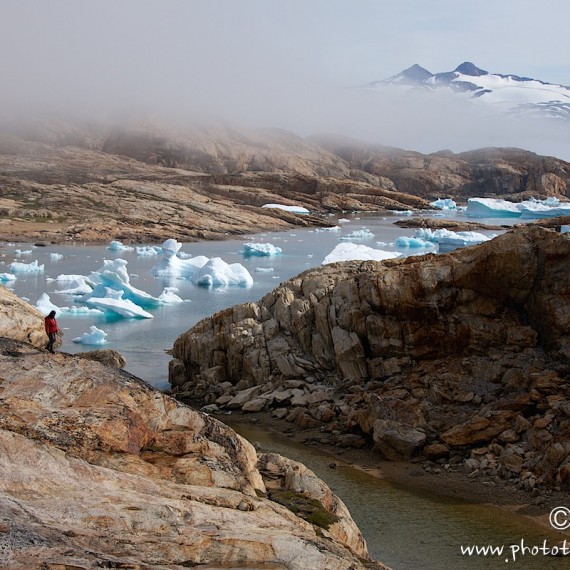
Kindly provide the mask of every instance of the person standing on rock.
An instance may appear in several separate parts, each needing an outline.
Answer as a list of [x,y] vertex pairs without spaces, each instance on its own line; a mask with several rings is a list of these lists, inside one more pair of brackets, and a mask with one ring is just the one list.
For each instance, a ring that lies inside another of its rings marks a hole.
[[54,344],[56,340],[57,336],[57,332],[59,331],[57,322],[55,318],[56,313],[53,309],[44,319],[45,323],[45,330],[48,336],[49,341],[46,347],[49,352],[54,353]]

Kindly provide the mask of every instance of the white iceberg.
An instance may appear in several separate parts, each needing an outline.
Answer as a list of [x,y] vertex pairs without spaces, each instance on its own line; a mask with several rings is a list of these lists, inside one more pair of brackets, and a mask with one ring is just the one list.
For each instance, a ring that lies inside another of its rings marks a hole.
[[67,284],[67,288],[57,290],[58,294],[70,295],[83,295],[91,293],[94,287],[88,283],[88,279],[86,276],[78,275],[59,275],[55,280],[56,283]]
[[21,256],[30,255],[32,254],[32,250],[23,250],[17,249],[14,251],[14,255],[18,257]]
[[426,248],[435,248],[436,244],[434,242],[418,237],[399,236],[395,241],[395,246],[403,248],[419,248],[417,249]]
[[570,215],[570,203],[562,203],[556,198],[551,197],[543,201],[533,199],[520,203],[521,218],[541,218],[562,216],[566,216]]
[[58,261],[64,258],[63,254],[56,252],[51,252],[49,256],[51,261]]
[[310,212],[309,210],[303,207],[299,206],[295,206],[276,204],[266,204],[261,207],[264,208],[268,208],[279,209],[298,214],[309,214]]
[[274,268],[272,267],[256,267],[255,270],[255,272],[262,273],[270,273],[274,272]]
[[34,262],[29,263],[17,262],[13,262],[9,265],[9,269],[11,273],[16,274],[38,274],[44,272],[44,264],[39,265],[37,260],[32,261]]
[[338,232],[342,230],[343,229],[339,226],[335,226],[331,227],[327,227],[317,228],[314,230],[316,233],[323,232]]
[[366,228],[362,228],[361,230],[356,230],[345,236],[338,238],[342,240],[361,239],[369,239],[374,237],[374,234],[370,230]]
[[35,306],[41,312],[47,314],[53,310],[57,313],[73,316],[86,316],[101,315],[104,313],[100,310],[95,308],[91,308],[83,306],[60,307],[54,304],[47,293],[42,293]]
[[119,291],[106,287],[104,287],[103,296],[99,297],[93,296],[80,300],[93,307],[103,310],[114,312],[121,316],[129,318],[153,318],[153,316],[130,300],[123,298],[123,291]]
[[162,250],[162,248],[158,246],[138,246],[135,248],[138,256],[154,256],[159,254]]
[[520,217],[521,213],[519,205],[502,199],[480,198],[469,198],[467,204],[466,215],[472,217]]
[[191,279],[192,283],[199,286],[209,287],[228,286],[237,286],[248,287],[253,285],[253,279],[251,275],[245,267],[239,263],[229,264],[220,258],[211,258],[208,262],[195,272]]
[[338,219],[338,223],[341,224],[350,223],[350,219],[343,218],[339,218],[341,219]]
[[16,280],[16,275],[9,273],[5,273],[0,273],[0,282],[8,282]]
[[429,204],[435,208],[443,210],[456,210],[457,206],[456,202],[452,199],[439,199],[432,202]]
[[155,264],[151,270],[151,273],[156,276],[163,277],[190,278],[195,274],[197,270],[204,266],[209,260],[209,258],[202,256],[198,256],[187,259],[182,259],[175,255],[168,257],[165,256]]
[[113,240],[115,241],[111,241],[111,242],[107,248],[107,250],[114,251],[132,251],[135,249],[131,246],[127,246],[123,244],[119,241]]
[[470,231],[455,232],[445,229],[432,230],[425,228],[420,228],[415,231],[415,236],[419,239],[439,244],[439,251],[444,251],[466,246],[479,244],[496,237],[496,234],[486,235],[478,232]]
[[177,303],[186,302],[182,298],[177,295],[178,288],[174,287],[165,287],[163,291],[158,298],[162,303],[167,304],[173,304]]
[[241,252],[245,256],[273,256],[278,255],[282,253],[282,249],[270,243],[245,243]]
[[362,244],[355,244],[350,242],[346,242],[337,245],[325,258],[321,264],[324,265],[341,261],[362,260],[368,260],[381,261],[387,259],[393,259],[401,256],[400,254],[371,248]]
[[90,327],[91,333],[84,333],[79,337],[74,338],[71,342],[88,345],[101,345],[106,343],[106,339],[107,333],[100,329],[95,326]]

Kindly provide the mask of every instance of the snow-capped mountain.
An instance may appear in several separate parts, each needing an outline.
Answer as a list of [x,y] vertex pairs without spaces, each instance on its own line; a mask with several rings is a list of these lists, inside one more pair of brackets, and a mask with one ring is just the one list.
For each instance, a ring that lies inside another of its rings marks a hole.
[[546,82],[530,78],[507,74],[490,73],[479,68],[470,62],[464,62],[451,72],[432,73],[426,69],[416,64],[387,79],[366,84],[361,88],[380,91],[388,89],[395,89],[430,92],[447,89],[464,97],[497,106],[500,110],[512,115],[522,117],[547,117],[570,121],[570,87]]

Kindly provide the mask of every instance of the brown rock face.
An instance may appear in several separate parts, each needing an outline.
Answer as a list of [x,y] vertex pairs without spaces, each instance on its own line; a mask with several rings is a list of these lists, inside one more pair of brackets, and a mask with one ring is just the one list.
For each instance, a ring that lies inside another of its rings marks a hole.
[[[555,484],[561,480],[559,471],[570,459],[570,388],[566,380],[570,372],[570,239],[564,234],[536,227],[520,227],[479,246],[466,248],[444,255],[431,255],[381,262],[350,262],[309,270],[279,287],[259,301],[225,310],[201,322],[175,341],[172,369],[178,372],[171,380],[178,398],[201,399],[222,407],[238,395],[241,408],[249,399],[266,400],[265,409],[294,407],[285,417],[302,425],[365,435],[388,459],[408,459],[422,452],[423,445],[444,444],[460,457],[468,456],[471,449],[489,445],[489,469],[506,476],[499,458],[504,449],[522,449],[525,470],[533,473],[538,483]],[[315,403],[307,396],[322,392],[323,398]],[[547,452],[554,445],[562,445],[558,454]]]
[[[129,568],[236,567],[287,569],[326,568],[336,569],[385,568],[368,559],[365,542],[345,507],[329,488],[304,466],[280,457],[258,457],[253,447],[227,426],[162,394],[131,375],[103,364],[63,354],[47,355],[24,343],[0,338],[0,510],[2,514],[0,566],[16,570],[35,568]],[[318,505],[321,527],[297,516],[283,503],[265,497],[268,487],[266,483],[292,492],[296,500]]]

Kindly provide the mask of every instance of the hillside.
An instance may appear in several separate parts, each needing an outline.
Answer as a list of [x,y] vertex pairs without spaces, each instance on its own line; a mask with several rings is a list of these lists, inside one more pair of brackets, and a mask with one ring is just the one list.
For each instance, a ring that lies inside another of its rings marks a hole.
[[[24,124],[0,126],[0,240],[93,242],[117,239],[134,242],[150,242],[172,237],[182,241],[226,238],[233,235],[272,230],[282,230],[295,226],[329,225],[322,215],[331,212],[353,211],[426,210],[433,199],[450,197],[464,203],[469,196],[495,196],[518,200],[532,196],[570,198],[570,164],[552,157],[544,157],[519,149],[485,149],[459,154],[444,152],[429,155],[332,136],[301,137],[278,129],[238,129],[227,126],[167,129],[150,126],[123,127],[61,123]],[[269,203],[303,206],[314,215],[302,216],[281,210],[260,208]]]

